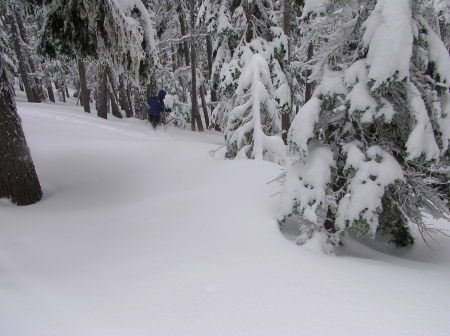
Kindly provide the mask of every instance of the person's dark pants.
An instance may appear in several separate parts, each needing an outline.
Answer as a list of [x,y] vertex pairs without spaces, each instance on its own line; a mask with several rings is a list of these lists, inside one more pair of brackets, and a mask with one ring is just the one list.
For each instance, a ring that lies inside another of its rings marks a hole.
[[158,125],[159,125],[161,117],[156,115],[153,115],[149,114],[149,120],[155,130]]

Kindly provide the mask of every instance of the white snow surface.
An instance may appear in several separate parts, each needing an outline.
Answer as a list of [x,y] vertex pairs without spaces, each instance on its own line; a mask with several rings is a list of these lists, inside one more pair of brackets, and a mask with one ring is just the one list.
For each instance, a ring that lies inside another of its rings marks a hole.
[[[448,238],[438,237],[429,250],[421,241],[411,250],[401,251],[387,255],[348,239],[339,256],[324,256],[313,240],[301,248],[281,235],[275,221],[280,199],[271,196],[281,189],[276,183],[266,184],[280,173],[280,166],[264,161],[230,160],[209,157],[207,153],[222,143],[222,136],[207,132],[200,134],[170,128],[153,131],[149,125],[137,120],[103,120],[69,104],[30,104],[19,101],[18,105],[27,138],[44,192],[44,200],[30,207],[15,207],[4,200],[0,202],[0,336],[54,336],[243,335],[303,335],[367,335],[446,336],[450,334],[448,314],[450,310],[450,246]],[[441,221],[434,224],[448,227],[448,223]]]

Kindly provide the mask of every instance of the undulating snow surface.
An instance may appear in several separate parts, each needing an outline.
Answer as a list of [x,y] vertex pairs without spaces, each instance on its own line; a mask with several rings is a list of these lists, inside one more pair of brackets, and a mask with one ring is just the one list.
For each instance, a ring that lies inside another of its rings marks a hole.
[[303,247],[299,247],[279,233],[276,221],[279,204],[277,184],[266,184],[281,172],[277,165],[261,161],[239,160],[230,161],[208,156],[208,152],[222,144],[222,137],[214,133],[196,134],[171,128],[152,131],[148,124],[135,120],[103,120],[83,112],[80,108],[64,104],[31,104],[18,102],[25,131],[45,194],[45,200],[32,206],[18,208],[3,200],[0,204],[0,336],[51,336],[246,335],[348,335],[441,335],[450,335],[450,240],[439,236],[429,250],[421,241],[411,250],[388,255],[350,240],[337,256],[324,256],[313,240]]

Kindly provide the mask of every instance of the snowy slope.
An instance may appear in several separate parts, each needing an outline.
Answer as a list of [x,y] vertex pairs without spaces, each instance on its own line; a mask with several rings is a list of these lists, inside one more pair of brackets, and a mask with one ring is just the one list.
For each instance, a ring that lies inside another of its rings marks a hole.
[[19,208],[0,201],[0,336],[103,336],[184,335],[450,335],[450,240],[439,236],[431,251],[422,242],[401,257],[383,254],[351,241],[340,256],[325,256],[312,246],[299,247],[280,234],[275,219],[277,215],[279,185],[266,183],[278,175],[279,167],[271,163],[250,161],[226,161],[208,156],[208,151],[221,145],[222,137],[212,133],[201,135],[173,129],[152,131],[148,125],[136,120],[103,120],[83,112],[79,107],[63,104],[31,104],[19,102],[19,111],[45,195],[44,201],[32,206]]

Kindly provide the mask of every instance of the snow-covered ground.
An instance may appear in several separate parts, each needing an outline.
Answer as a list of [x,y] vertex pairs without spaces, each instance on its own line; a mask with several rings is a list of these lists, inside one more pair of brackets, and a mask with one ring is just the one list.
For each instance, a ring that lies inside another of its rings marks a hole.
[[281,234],[276,223],[279,185],[266,183],[279,175],[280,168],[272,163],[239,160],[230,161],[209,157],[208,152],[220,146],[223,137],[215,133],[196,134],[171,128],[154,131],[145,123],[135,120],[102,120],[71,104],[27,104],[19,97],[18,105],[27,138],[45,194],[44,200],[32,206],[18,208],[5,201],[0,202],[0,336],[57,336],[242,335],[359,335],[450,335],[450,239],[439,236],[430,249],[421,241],[411,250],[388,256],[350,240],[340,256],[326,256],[312,246],[299,247]]

